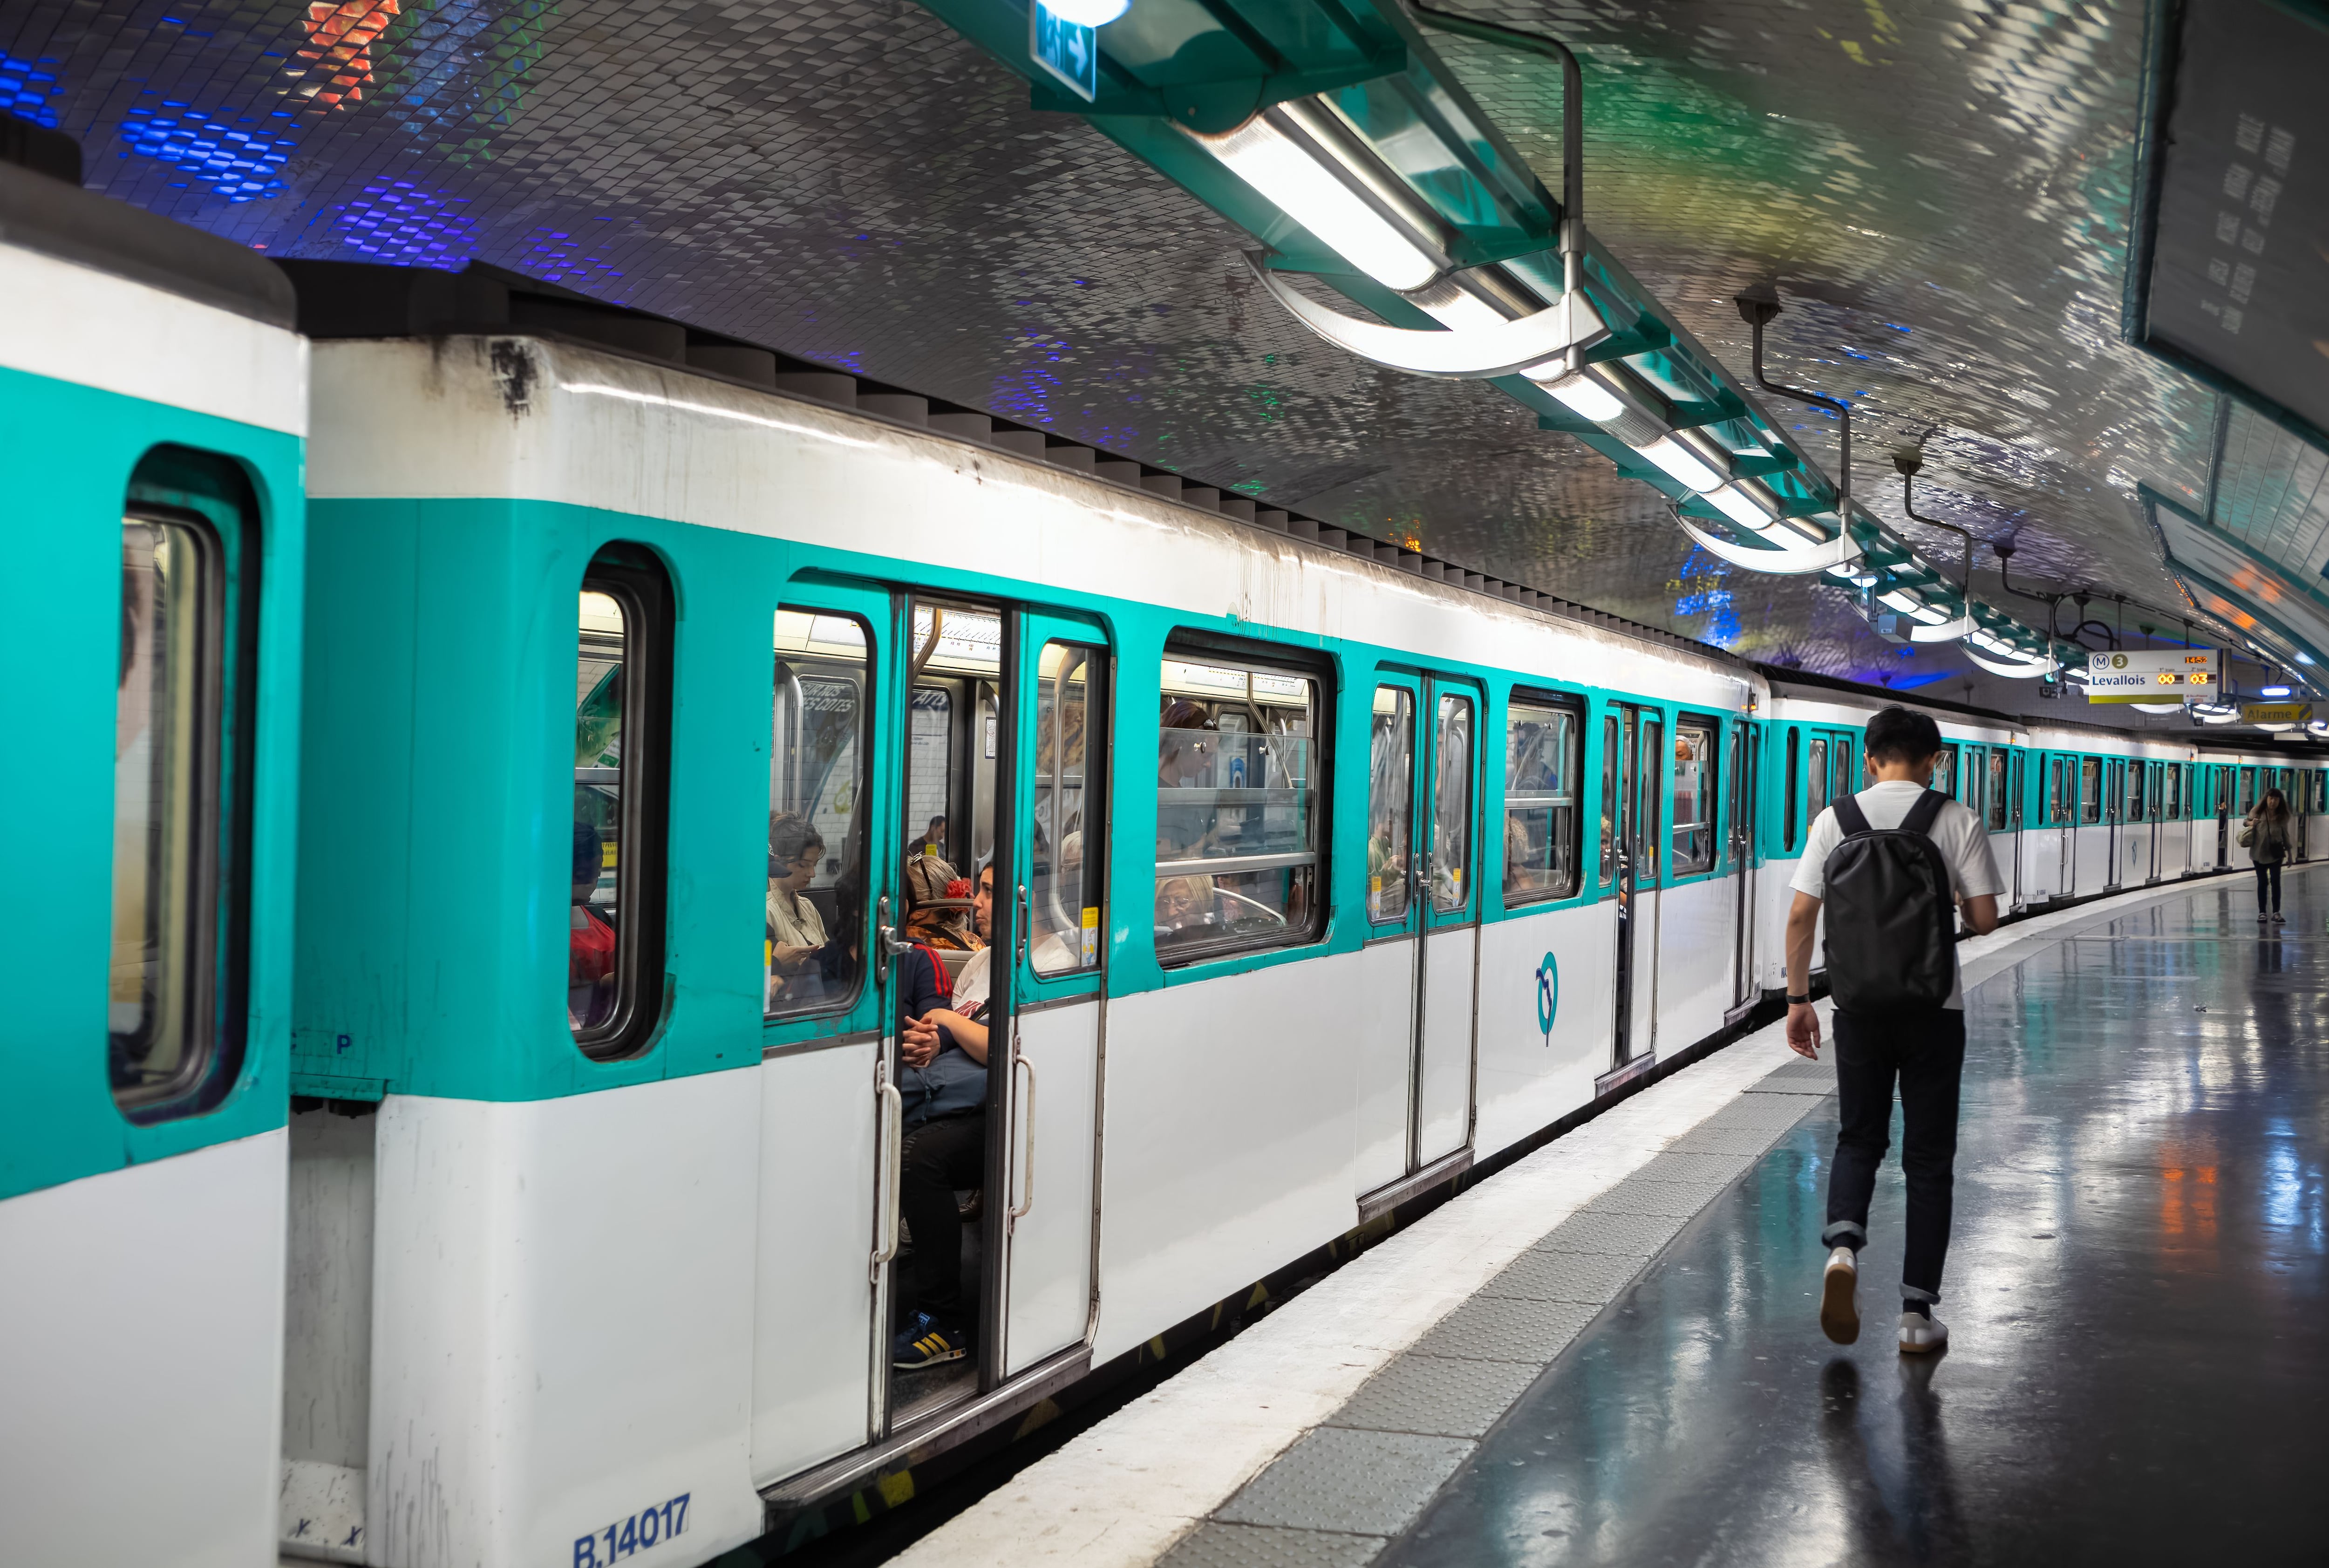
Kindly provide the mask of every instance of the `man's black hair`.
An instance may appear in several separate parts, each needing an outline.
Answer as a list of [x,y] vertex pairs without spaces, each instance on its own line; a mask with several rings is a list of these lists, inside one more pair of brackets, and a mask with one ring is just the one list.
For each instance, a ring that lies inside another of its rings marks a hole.
[[1895,705],[1884,707],[1869,721],[1865,736],[1865,753],[1872,762],[1915,763],[1938,754],[1943,743],[1938,724],[1929,715]]

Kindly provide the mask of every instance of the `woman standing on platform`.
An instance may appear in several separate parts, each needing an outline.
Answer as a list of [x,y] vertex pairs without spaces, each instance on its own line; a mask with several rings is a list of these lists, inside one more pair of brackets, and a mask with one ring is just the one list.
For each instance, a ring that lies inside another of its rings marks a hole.
[[2268,789],[2247,817],[2239,835],[2239,843],[2249,849],[2258,881],[2257,893],[2259,922],[2285,923],[2281,912],[2281,870],[2291,848],[2291,820],[2286,798],[2280,789]]

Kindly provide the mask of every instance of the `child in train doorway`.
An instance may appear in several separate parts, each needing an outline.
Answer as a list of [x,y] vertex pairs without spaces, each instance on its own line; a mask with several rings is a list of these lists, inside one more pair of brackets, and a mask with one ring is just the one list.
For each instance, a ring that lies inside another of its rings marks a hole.
[[[907,1020],[900,1044],[905,1129],[900,1192],[900,1212],[913,1241],[907,1318],[893,1339],[893,1366],[910,1370],[962,1359],[970,1348],[967,1317],[961,1300],[960,1216],[954,1193],[982,1186],[985,1179],[986,1074],[991,947],[974,951],[954,981],[949,1003]],[[992,940],[994,873],[991,865],[980,871],[972,902],[979,939]]]
[[1963,995],[1955,947],[1957,908],[1976,934],[1995,929],[2003,883],[1978,817],[1928,786],[1943,742],[1931,717],[1894,705],[1877,713],[1867,725],[1865,748],[1875,782],[1824,810],[1807,835],[1787,927],[1787,1041],[1799,1054],[1817,1060],[1821,1027],[1808,992],[1814,928],[1826,902],[1826,966],[1833,997],[1840,1126],[1827,1196],[1821,1323],[1830,1340],[1848,1345],[1858,1338],[1857,1253],[1864,1244],[1875,1175],[1887,1149],[1896,1080],[1905,1120],[1901,1163],[1908,1188],[1899,1345],[1903,1353],[1933,1352],[1947,1345],[1947,1327],[1934,1315],[1950,1232],[1960,1081],[1966,1045]]

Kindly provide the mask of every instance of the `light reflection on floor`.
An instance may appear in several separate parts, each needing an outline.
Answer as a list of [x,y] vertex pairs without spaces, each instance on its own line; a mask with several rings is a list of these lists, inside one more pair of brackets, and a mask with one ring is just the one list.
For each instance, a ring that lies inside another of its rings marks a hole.
[[2259,928],[2248,883],[2218,883],[2065,941],[1984,986],[1972,997],[1955,1236],[1942,1307],[1955,1345],[1938,1363],[1900,1357],[1891,1341],[1903,1195],[1897,1164],[1881,1180],[1862,1280],[1868,1328],[1856,1346],[1834,1347],[1817,1331],[1814,1297],[1832,1107],[1815,1113],[1688,1230],[1513,1410],[1386,1563],[1699,1563],[2315,1561],[2324,1537],[2317,1478],[2329,1471],[2329,1265],[2324,1265],[2324,1170],[2329,1121],[2329,871],[2288,877],[2286,928]]

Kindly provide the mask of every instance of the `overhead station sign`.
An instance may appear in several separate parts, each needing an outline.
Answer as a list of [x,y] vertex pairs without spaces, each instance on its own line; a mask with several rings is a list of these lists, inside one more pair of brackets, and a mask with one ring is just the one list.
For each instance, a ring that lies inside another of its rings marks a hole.
[[2086,688],[2089,704],[2216,702],[2221,692],[2221,650],[2185,647],[2173,650],[2093,654],[2088,666]]
[[2294,725],[2309,723],[2314,716],[2313,704],[2305,703],[2282,703],[2278,704],[2245,704],[2240,708],[2240,722],[2249,724],[2271,724]]

